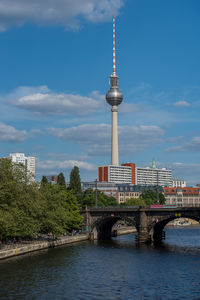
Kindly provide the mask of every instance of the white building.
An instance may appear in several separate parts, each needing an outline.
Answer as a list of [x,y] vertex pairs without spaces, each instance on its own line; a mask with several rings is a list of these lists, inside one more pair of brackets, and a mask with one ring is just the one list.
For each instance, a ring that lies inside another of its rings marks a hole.
[[178,179],[173,179],[172,182],[172,187],[186,187],[186,181]]
[[119,183],[127,183],[131,184],[132,182],[132,170],[131,166],[122,166],[110,165],[106,165],[108,166],[103,166],[98,168],[98,173],[99,171],[98,177],[100,182]]
[[172,171],[165,168],[160,169],[156,168],[152,168],[148,167],[144,168],[140,167],[136,167],[136,184],[139,185],[151,185],[168,186],[172,186]]
[[27,171],[27,175],[31,177],[31,181],[34,181],[35,175],[35,157],[26,157],[24,153],[11,153],[9,157],[10,157],[13,163],[21,163],[26,167]]

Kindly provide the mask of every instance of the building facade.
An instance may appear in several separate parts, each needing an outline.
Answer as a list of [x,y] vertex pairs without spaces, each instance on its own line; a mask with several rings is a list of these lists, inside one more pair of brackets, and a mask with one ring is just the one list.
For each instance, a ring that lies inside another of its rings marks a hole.
[[108,165],[106,166],[102,166],[98,167],[98,181],[100,182],[119,183],[127,183],[131,184],[134,183],[132,173],[132,167],[130,166],[124,165],[118,166],[112,165]]
[[148,191],[152,191],[157,192],[157,191],[162,193],[163,192],[163,188],[160,186],[156,186],[148,185],[150,186],[134,185],[127,185],[123,184],[125,185],[117,185],[118,189],[117,197],[116,199],[119,204],[122,203],[123,203],[132,198],[139,198],[143,192]]
[[139,185],[151,185],[168,186],[172,186],[172,171],[164,168],[160,169],[156,168],[148,168],[150,167],[145,168],[141,167],[137,167],[136,170],[136,184]]
[[165,199],[166,197],[166,204],[171,204],[176,205],[179,207],[191,207],[200,206],[200,188],[186,187],[181,188],[181,187],[175,188],[177,187],[165,187],[163,188]]
[[52,185],[57,184],[57,182],[58,176],[56,175],[47,175],[46,177],[49,183],[54,184]]
[[145,185],[173,186],[172,171],[164,168],[160,169],[156,168],[148,168],[138,167],[133,163],[125,163],[120,166],[116,166],[112,165],[102,166],[98,167],[98,182],[111,182],[119,184],[125,183],[129,184],[133,184],[147,186]]
[[31,181],[34,181],[35,179],[35,157],[31,156],[30,157],[26,157],[24,153],[11,153],[9,156],[9,157],[13,163],[17,163],[17,164],[21,163],[22,164],[26,167],[27,173],[27,174],[30,178]]
[[83,191],[84,190],[91,188],[89,189],[95,190],[97,189],[102,192],[108,196],[109,196],[113,197],[117,199],[117,195],[118,189],[117,185],[115,183],[101,182],[97,182],[93,181],[95,182],[83,182],[81,183]]
[[186,187],[186,181],[179,179],[173,179],[172,182],[172,187]]

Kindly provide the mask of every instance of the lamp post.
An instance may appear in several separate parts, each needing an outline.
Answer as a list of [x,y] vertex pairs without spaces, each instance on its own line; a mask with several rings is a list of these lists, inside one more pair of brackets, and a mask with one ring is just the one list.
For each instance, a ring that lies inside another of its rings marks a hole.
[[97,189],[97,178],[95,181],[95,208],[99,207],[98,206],[98,202]]
[[157,182],[156,195],[156,201],[158,205],[159,203],[159,187],[158,182],[159,184],[158,175],[158,170],[156,170],[157,174]]

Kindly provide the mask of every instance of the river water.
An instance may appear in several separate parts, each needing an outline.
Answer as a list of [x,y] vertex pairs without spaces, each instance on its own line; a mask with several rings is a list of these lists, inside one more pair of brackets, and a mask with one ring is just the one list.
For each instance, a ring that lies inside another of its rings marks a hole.
[[84,299],[107,299],[111,300],[146,299],[200,299],[200,227],[185,227],[183,228],[170,228],[166,229],[166,239],[162,247],[137,247],[135,244],[135,236],[132,234],[115,238],[109,241],[91,242],[88,241],[33,253],[6,260],[0,262],[0,299],[68,299],[73,300]]

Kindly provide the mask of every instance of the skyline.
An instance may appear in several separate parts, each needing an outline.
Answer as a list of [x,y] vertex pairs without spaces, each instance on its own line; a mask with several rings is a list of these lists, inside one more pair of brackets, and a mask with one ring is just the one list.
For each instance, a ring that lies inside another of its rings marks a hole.
[[111,140],[111,123],[110,108],[105,99],[106,92],[109,88],[109,77],[112,72],[112,16],[116,14],[116,73],[120,77],[119,86],[124,96],[124,102],[120,105],[118,114],[119,150],[119,162],[134,162],[138,166],[148,166],[154,156],[158,167],[172,168],[174,178],[184,179],[191,185],[199,183],[200,171],[199,153],[200,149],[199,116],[200,98],[200,88],[198,80],[200,74],[199,57],[200,43],[198,39],[200,28],[200,22],[198,14],[200,3],[196,0],[189,1],[183,0],[169,1],[165,3],[157,0],[111,1],[104,1],[100,4],[94,0],[81,1],[61,0],[57,6],[47,0],[42,2],[17,0],[18,6],[13,5],[13,0],[0,1],[0,55],[1,72],[0,91],[0,134],[1,156],[8,156],[10,152],[22,152],[29,156],[37,156],[36,168],[37,180],[43,175],[64,172],[67,180],[72,168],[75,164],[79,166],[82,180],[95,180],[97,176],[97,166],[110,164]]

